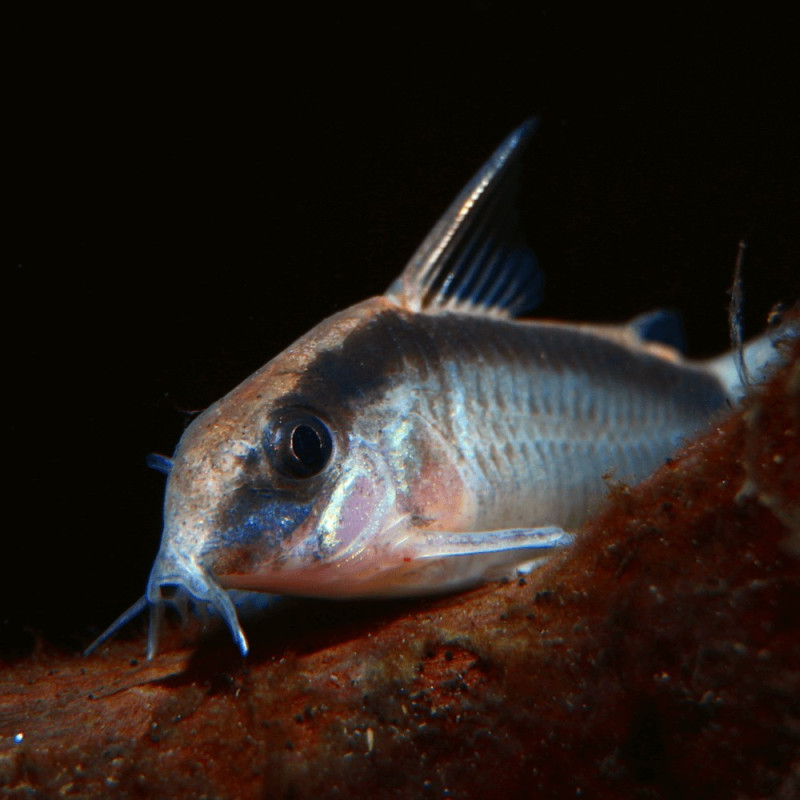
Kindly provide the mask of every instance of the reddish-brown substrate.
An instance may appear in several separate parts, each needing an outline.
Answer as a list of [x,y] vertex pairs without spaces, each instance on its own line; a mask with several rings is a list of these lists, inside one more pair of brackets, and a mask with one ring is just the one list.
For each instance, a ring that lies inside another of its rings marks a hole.
[[475,797],[799,797],[800,784],[800,347],[793,364],[738,412],[635,490],[616,486],[608,511],[586,528],[579,544],[529,578],[435,601],[385,604],[300,603],[248,628],[253,654],[243,661],[224,631],[203,637],[174,631],[153,663],[143,662],[144,640],[113,641],[90,659],[54,655],[42,647],[33,657],[7,668],[0,679],[0,793],[5,797]]

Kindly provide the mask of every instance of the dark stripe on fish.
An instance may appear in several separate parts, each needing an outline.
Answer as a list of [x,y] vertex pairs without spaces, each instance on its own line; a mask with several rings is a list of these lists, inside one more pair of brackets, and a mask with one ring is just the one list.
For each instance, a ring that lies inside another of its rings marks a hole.
[[[318,353],[288,396],[280,401],[286,405],[308,406],[338,418],[330,421],[343,425],[366,404],[375,401],[400,381],[408,382],[410,390],[422,389],[432,376],[445,391],[453,375],[464,384],[471,402],[502,413],[507,405],[526,404],[532,414],[556,415],[579,413],[584,422],[598,418],[598,402],[593,393],[607,388],[624,399],[628,391],[648,420],[673,405],[677,416],[692,416],[701,422],[725,403],[724,391],[715,377],[685,364],[676,364],[644,351],[638,351],[590,331],[585,332],[555,325],[531,324],[454,313],[418,314],[388,308],[379,312],[343,340],[341,345]],[[579,376],[584,394],[578,398],[564,397],[561,381],[548,386],[550,377],[566,373]],[[603,412],[631,421],[624,409],[603,408]]]

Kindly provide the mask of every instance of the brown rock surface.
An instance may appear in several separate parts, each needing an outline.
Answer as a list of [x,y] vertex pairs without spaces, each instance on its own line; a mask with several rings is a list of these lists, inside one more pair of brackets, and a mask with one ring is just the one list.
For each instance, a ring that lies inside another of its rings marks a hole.
[[88,660],[38,649],[34,656],[6,667],[0,679],[0,792],[3,797],[578,797],[799,797],[800,780],[800,347],[792,364],[737,412],[636,489],[616,487],[608,511],[587,526],[579,544],[530,577],[435,601],[377,604],[299,603],[247,628],[253,653],[243,661],[223,630],[209,636],[173,630],[153,663],[143,661],[144,637],[111,642]]

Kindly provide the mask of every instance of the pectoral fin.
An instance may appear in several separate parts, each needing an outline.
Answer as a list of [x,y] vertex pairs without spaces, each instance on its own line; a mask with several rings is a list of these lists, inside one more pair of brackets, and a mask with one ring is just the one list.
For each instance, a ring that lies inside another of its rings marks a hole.
[[558,527],[548,526],[534,529],[521,528],[476,532],[420,532],[401,543],[404,565],[382,583],[381,593],[388,596],[407,596],[458,591],[505,576],[514,571],[527,572],[542,562],[556,550],[572,543],[575,537]]
[[427,532],[421,535],[416,558],[434,558],[470,556],[508,552],[518,553],[520,560],[537,555],[527,551],[559,548],[571,545],[575,537],[557,526],[548,526],[540,528],[519,528],[477,532]]

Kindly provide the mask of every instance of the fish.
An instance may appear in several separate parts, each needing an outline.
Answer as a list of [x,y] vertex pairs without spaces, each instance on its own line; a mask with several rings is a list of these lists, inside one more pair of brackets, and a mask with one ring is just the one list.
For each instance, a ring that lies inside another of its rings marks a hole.
[[[88,654],[135,616],[150,608],[147,659],[156,655],[164,607],[177,593],[220,614],[244,657],[250,649],[233,600],[237,592],[329,598],[400,597],[458,591],[534,566],[574,542],[579,526],[599,508],[608,491],[608,475],[631,484],[644,478],[744,393],[746,380],[729,353],[703,362],[684,359],[679,348],[680,321],[671,312],[649,312],[623,325],[521,319],[540,302],[544,277],[522,234],[515,206],[522,153],[538,123],[530,119],[511,133],[461,191],[387,291],[328,317],[194,419],[181,438],[172,459],[157,456],[152,464],[167,474],[161,543],[143,596],[86,649]],[[773,338],[768,335],[743,351],[746,368],[757,374],[777,358]]]

